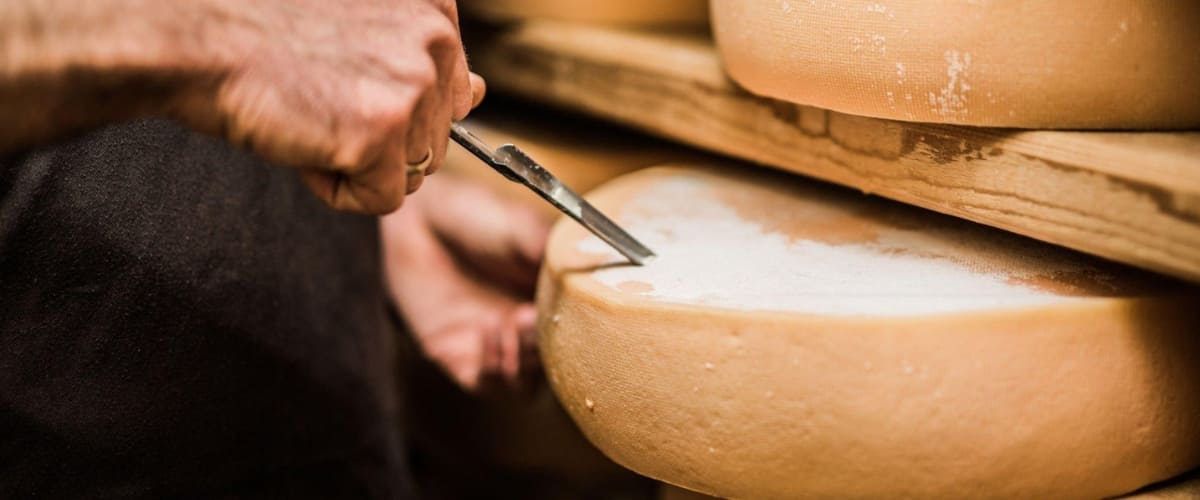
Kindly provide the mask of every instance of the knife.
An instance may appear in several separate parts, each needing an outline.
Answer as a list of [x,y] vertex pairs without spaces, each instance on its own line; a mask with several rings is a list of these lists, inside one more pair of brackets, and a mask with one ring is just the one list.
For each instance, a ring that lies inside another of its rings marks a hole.
[[516,146],[509,143],[493,149],[456,121],[451,128],[451,139],[510,180],[526,186],[604,241],[634,264],[642,265],[656,256],[653,252],[630,235]]

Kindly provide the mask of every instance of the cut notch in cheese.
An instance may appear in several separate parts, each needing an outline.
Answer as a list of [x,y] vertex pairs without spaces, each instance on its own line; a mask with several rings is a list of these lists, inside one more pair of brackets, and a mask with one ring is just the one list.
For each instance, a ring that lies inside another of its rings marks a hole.
[[628,266],[579,227],[561,222],[552,234],[539,290],[542,353],[551,385],[588,438],[613,459],[637,472],[694,490],[729,498],[862,497],[1024,497],[1093,498],[1124,493],[1200,465],[1200,330],[1196,289],[1036,242],[909,207],[784,178],[669,167],[627,175],[590,194],[590,199],[661,255],[644,268]]
[[726,67],[735,80],[757,94],[847,113],[900,120],[1000,127],[1110,129],[1184,129],[1200,127],[1200,52],[1196,26],[1200,26],[1200,3],[1163,0],[1107,0],[1094,2],[968,1],[927,2],[919,0],[767,1],[713,0],[713,29]]

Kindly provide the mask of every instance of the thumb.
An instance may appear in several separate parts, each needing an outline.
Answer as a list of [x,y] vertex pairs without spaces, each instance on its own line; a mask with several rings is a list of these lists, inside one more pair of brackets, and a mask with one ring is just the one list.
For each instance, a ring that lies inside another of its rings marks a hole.
[[471,72],[469,76],[472,98],[471,108],[473,109],[479,106],[482,102],[486,94],[487,86],[483,77],[475,73]]

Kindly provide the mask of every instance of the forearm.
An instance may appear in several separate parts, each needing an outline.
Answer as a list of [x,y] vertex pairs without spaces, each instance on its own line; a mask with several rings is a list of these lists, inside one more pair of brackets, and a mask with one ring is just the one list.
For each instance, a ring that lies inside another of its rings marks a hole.
[[[0,3],[0,153],[12,151],[85,128],[137,116],[165,113],[180,91],[212,79],[216,59],[206,54],[206,24],[196,11],[201,1],[132,0],[5,0]],[[183,12],[186,5],[194,11]]]
[[300,169],[309,188],[334,208],[373,214],[394,212],[406,194],[420,185],[417,177],[409,184],[409,166],[427,159],[436,166],[445,153],[451,121],[468,113],[472,88],[452,0],[335,1],[325,0],[0,0],[0,154],[110,121],[148,115],[167,115],[201,132],[219,136],[278,165]]

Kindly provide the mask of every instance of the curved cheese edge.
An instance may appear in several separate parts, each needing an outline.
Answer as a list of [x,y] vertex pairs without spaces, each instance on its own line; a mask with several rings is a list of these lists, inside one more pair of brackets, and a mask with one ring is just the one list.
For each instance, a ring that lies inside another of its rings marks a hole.
[[1200,50],[1196,50],[1195,26],[1200,25],[1200,4],[1189,2],[1114,0],[1083,5],[1064,2],[981,2],[960,0],[945,2],[854,0],[835,2],[744,2],[736,0],[714,0],[712,4],[714,32],[726,67],[734,79],[754,93],[852,114],[909,121],[1031,128],[1185,129],[1200,126],[1200,89],[1193,76],[1200,73]]
[[706,26],[708,18],[708,0],[665,0],[643,1],[616,0],[470,0],[461,2],[463,9],[484,18],[500,21],[531,19],[546,19],[619,25],[670,26]]
[[[551,385],[588,438],[614,460],[642,474],[698,491],[730,498],[780,498],[806,496],[1098,498],[1127,492],[1200,465],[1200,368],[1192,361],[1200,355],[1196,298],[1154,298],[1176,285],[1020,238],[990,235],[981,240],[975,227],[939,216],[865,198],[846,203],[846,194],[826,188],[797,188],[778,177],[747,181],[696,170],[654,169],[619,178],[588,197],[644,238],[655,241],[637,220],[692,214],[711,216],[708,205],[733,206],[743,217],[792,238],[802,254],[808,233],[853,253],[891,239],[890,229],[927,234],[924,259],[958,261],[981,274],[1024,276],[1004,284],[1024,289],[1031,302],[995,304],[968,303],[941,310],[928,305],[957,295],[930,290],[937,299],[909,304],[918,311],[884,308],[846,294],[830,293],[815,305],[782,302],[764,309],[722,302],[711,294],[754,292],[754,278],[730,291],[728,281],[706,281],[704,267],[688,267],[695,291],[669,281],[688,276],[652,267],[681,256],[664,252],[661,260],[640,271],[620,264],[588,242],[583,230],[561,222],[553,233],[538,293],[543,326],[540,346]],[[756,252],[776,244],[746,233],[739,249],[714,252],[710,267],[729,266],[762,280],[756,268],[778,269],[783,281],[802,279]],[[886,285],[893,269],[859,275],[897,297],[912,293]],[[710,242],[742,232],[718,217],[710,227]],[[1029,249],[1010,253],[977,243],[989,238]],[[1064,274],[1022,275],[1029,270],[1075,270]],[[706,242],[687,236],[685,246],[700,249]],[[752,293],[740,297],[748,303],[763,297]],[[808,265],[846,265],[833,259]],[[701,196],[691,190],[706,187],[715,190]]]

